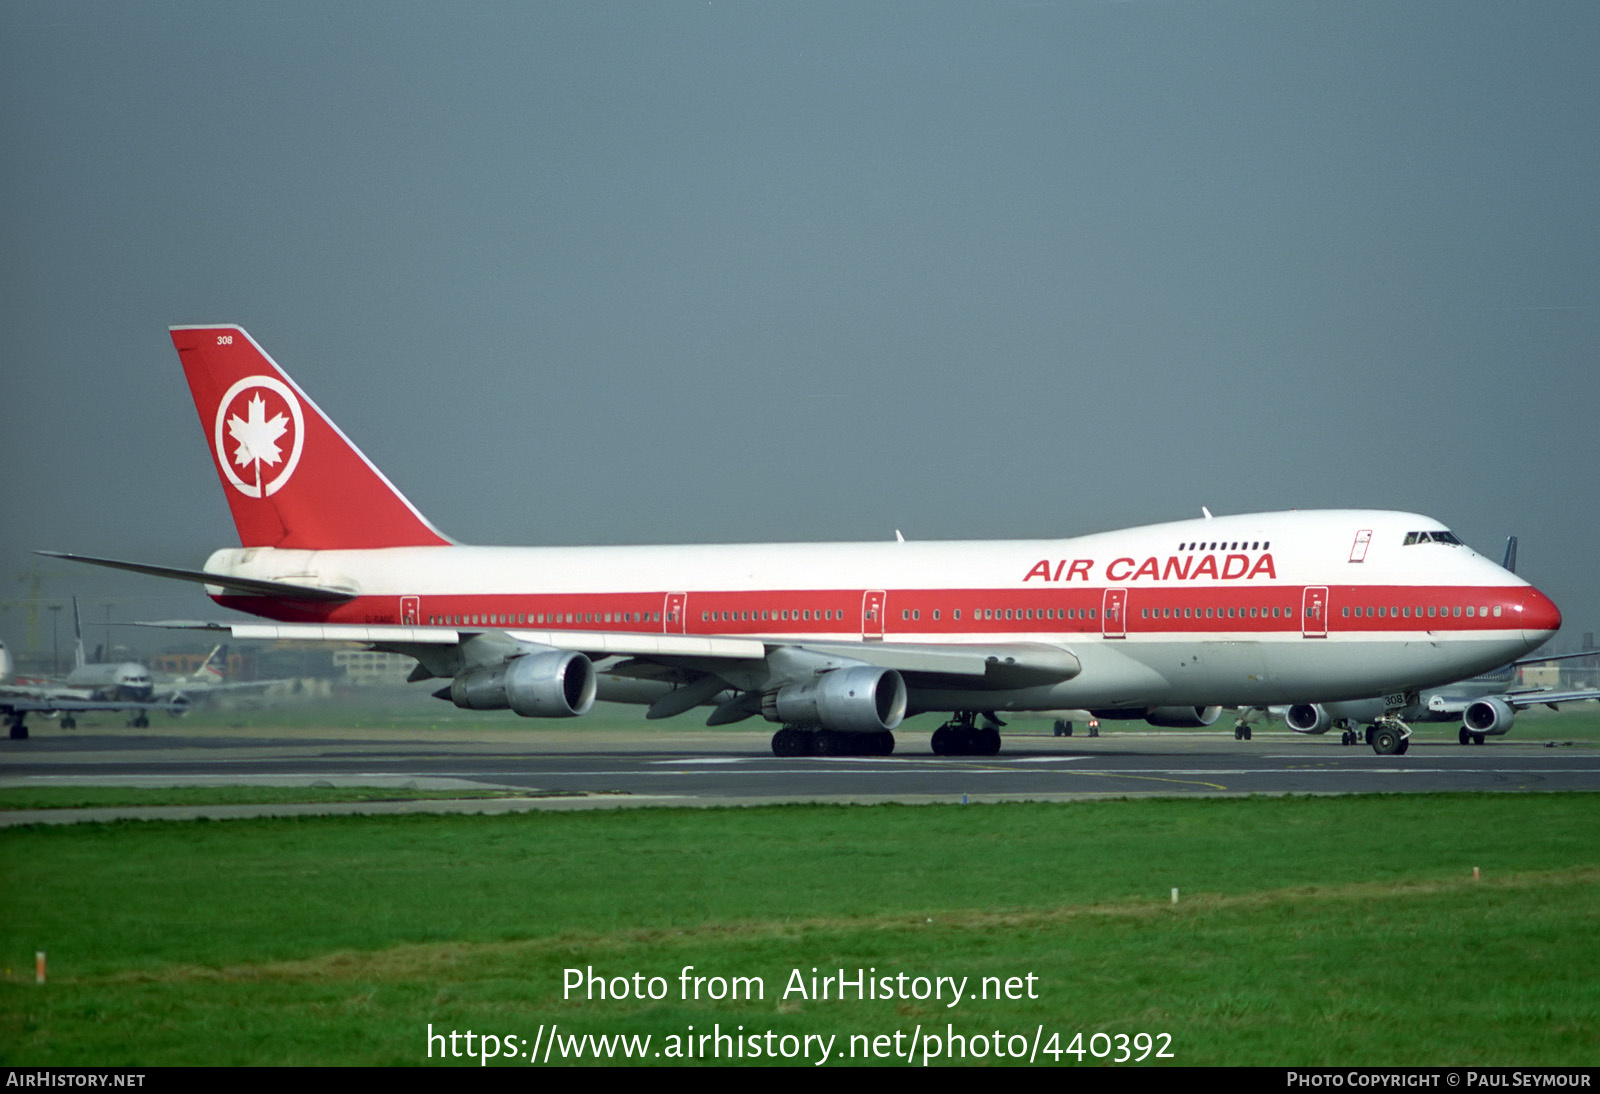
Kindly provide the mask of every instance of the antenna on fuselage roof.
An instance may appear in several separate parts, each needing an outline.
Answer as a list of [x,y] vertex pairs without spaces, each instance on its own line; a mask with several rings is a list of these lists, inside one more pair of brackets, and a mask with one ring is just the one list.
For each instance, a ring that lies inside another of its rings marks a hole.
[[1214,519],[1213,516],[1207,507],[1201,506],[1202,512],[1205,519],[1209,520]]
[[1510,572],[1515,573],[1517,555],[1517,545],[1518,541],[1516,536],[1508,536],[1502,563],[1502,568]]
[[904,537],[900,530],[896,529],[895,531],[896,541],[902,544],[906,542]]

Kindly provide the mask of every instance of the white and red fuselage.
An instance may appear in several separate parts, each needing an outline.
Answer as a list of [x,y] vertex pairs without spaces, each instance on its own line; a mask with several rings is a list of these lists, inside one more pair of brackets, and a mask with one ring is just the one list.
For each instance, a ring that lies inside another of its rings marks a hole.
[[[536,548],[437,546],[344,550],[225,549],[210,556],[207,571],[349,589],[355,597],[335,605],[271,601],[214,590],[219,604],[293,623],[408,624],[468,631],[736,636],[776,643],[946,644],[963,647],[1039,643],[1065,645],[1084,667],[1069,680],[981,697],[986,710],[1265,704],[1364,697],[1445,683],[1508,662],[1546,641],[1561,624],[1555,605],[1530,584],[1462,545],[1405,541],[1412,533],[1446,531],[1432,518],[1397,512],[1340,510],[1272,513],[1199,519],[1060,540]],[[947,689],[913,689],[911,709],[952,709],[976,698]]]

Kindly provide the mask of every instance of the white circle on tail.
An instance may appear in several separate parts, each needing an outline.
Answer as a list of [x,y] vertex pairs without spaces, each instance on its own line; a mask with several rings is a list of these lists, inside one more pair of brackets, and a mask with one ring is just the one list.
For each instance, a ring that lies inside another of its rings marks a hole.
[[245,496],[258,499],[270,496],[284,486],[296,468],[304,444],[303,413],[298,399],[290,387],[275,377],[256,374],[237,381],[227,392],[218,406],[214,429],[216,457],[226,479]]

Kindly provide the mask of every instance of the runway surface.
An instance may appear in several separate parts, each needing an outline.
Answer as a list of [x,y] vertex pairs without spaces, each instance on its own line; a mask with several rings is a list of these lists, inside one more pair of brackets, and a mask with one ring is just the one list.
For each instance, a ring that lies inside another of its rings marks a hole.
[[[1469,791],[1600,791],[1600,749],[1583,745],[1553,748],[1501,739],[1478,748],[1418,740],[1405,756],[1379,757],[1364,747],[1341,747],[1336,739],[1265,733],[1248,742],[1233,741],[1231,732],[1124,731],[1090,738],[1056,738],[1040,732],[1008,733],[1001,755],[990,758],[933,757],[924,734],[902,734],[896,755],[886,758],[775,758],[769,752],[770,731],[499,731],[468,736],[449,731],[299,730],[279,733],[193,732],[180,727],[163,731],[36,732],[29,741],[0,741],[0,786],[362,785],[438,789],[499,789],[540,795],[492,802],[415,802],[350,805],[347,812],[585,808],[624,805],[731,805],[802,801],[862,803],[1085,799],[1112,796]],[[234,815],[345,811],[317,805],[206,807],[72,812],[114,815]],[[23,814],[13,813],[0,824],[28,823]]]

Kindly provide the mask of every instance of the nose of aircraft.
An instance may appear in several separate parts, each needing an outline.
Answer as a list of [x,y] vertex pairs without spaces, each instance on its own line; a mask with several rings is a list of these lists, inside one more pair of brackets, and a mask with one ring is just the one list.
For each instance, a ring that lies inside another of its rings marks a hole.
[[1560,629],[1562,618],[1559,609],[1545,594],[1530,586],[1523,593],[1521,603],[1517,605],[1515,610],[1520,613],[1523,636],[1530,650],[1542,644],[1554,635]]

